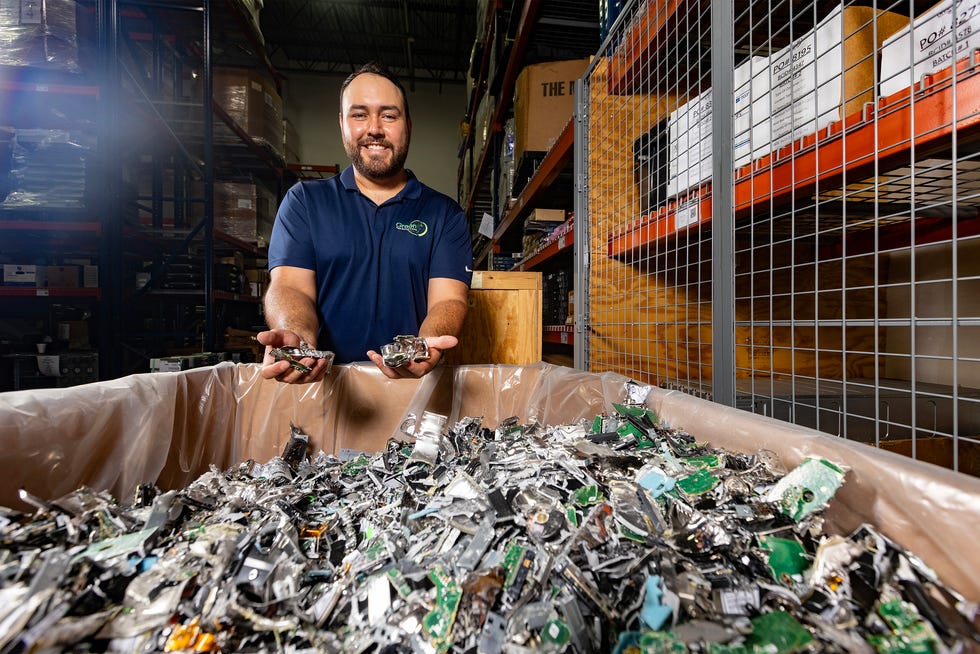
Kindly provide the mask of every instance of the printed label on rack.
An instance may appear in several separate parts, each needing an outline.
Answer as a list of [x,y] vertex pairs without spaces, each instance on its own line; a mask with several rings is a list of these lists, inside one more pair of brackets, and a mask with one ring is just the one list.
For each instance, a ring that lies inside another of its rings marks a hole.
[[566,332],[561,332],[560,335],[560,342],[563,344],[568,344],[568,333]]
[[558,243],[558,249],[564,249],[566,246],[566,235],[565,237],[564,235],[559,238]]
[[36,292],[36,296],[41,297],[45,297],[49,296],[49,290],[47,289],[37,289]]
[[679,230],[688,226],[699,222],[699,202],[697,198],[686,201],[678,205],[675,211],[675,231]]

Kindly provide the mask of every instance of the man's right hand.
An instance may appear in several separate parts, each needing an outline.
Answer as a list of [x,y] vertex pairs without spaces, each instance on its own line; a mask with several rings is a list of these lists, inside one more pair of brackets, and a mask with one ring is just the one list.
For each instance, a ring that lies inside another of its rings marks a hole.
[[267,348],[260,374],[264,378],[292,384],[319,382],[324,376],[330,363],[326,360],[308,357],[298,360],[303,364],[311,368],[310,372],[304,373],[292,368],[288,361],[276,361],[270,353],[270,349],[286,346],[299,346],[303,339],[297,334],[289,330],[277,329],[257,333],[256,339]]

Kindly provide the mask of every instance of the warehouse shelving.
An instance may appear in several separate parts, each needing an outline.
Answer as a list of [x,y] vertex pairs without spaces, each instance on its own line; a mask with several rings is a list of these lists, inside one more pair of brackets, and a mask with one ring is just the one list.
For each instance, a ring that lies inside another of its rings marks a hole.
[[547,191],[556,178],[567,168],[572,156],[573,132],[573,124],[570,120],[563,129],[552,148],[547,154],[524,189],[520,193],[495,230],[493,238],[475,257],[475,262],[478,266],[486,259],[494,245],[504,239],[514,226],[520,224],[536,206],[542,194]]
[[[902,72],[907,88],[880,95],[878,62],[889,39],[901,46],[909,16],[924,12],[933,2],[875,5],[799,0],[740,1],[731,6],[692,0],[651,0],[634,3],[588,73],[590,139],[583,174],[593,187],[584,216],[590,242],[577,244],[591,270],[584,328],[587,366],[594,371],[610,370],[742,408],[909,454],[944,451],[944,465],[977,474],[970,462],[978,448],[980,377],[975,341],[980,322],[974,261],[980,234],[980,52],[958,47],[954,65],[921,73]],[[700,124],[693,138],[703,158],[706,146],[714,161],[707,178],[687,188],[664,190],[693,166],[668,130],[695,130],[676,121],[682,108],[698,96],[714,101],[707,138]],[[743,165],[735,145],[747,115],[728,100],[735,69],[750,56],[763,58],[764,92],[752,87],[752,160]],[[792,115],[793,139],[756,135],[757,105],[778,135],[773,109],[755,102],[775,97],[777,84],[791,101],[782,117]],[[808,63],[806,42],[816,25],[831,25],[840,14],[839,41],[825,41],[835,68]],[[642,175],[650,175],[652,206],[638,189],[636,138],[648,134],[667,135]],[[794,44],[792,77],[777,78],[777,67]],[[824,109],[806,103],[823,82],[830,90]],[[819,128],[800,129],[832,111],[837,112]],[[958,25],[955,32],[965,40],[971,28]],[[808,67],[797,70],[797,52]]]
[[[474,236],[474,260],[477,267],[497,266],[493,253],[515,253],[523,250],[522,240],[524,220],[535,208],[571,206],[573,195],[573,165],[574,119],[565,124],[544,157],[516,171],[527,182],[514,198],[494,198],[501,172],[499,157],[503,126],[512,110],[512,98],[518,77],[526,65],[554,60],[579,59],[589,56],[598,44],[598,14],[596,4],[569,0],[527,0],[513,3],[508,17],[500,2],[489,2],[474,52],[479,55],[472,63],[474,86],[460,148],[459,179],[469,178],[469,184],[461,184],[461,203],[474,229],[486,213],[496,218],[491,237]],[[570,278],[573,260],[574,236],[570,233],[513,266],[515,271],[551,271],[567,267]],[[488,93],[494,94],[489,111],[488,132],[480,150],[474,152],[477,109]],[[561,332],[545,332],[544,341],[553,344],[571,344],[570,333],[562,327]],[[562,50],[562,55],[548,56],[548,47]],[[466,169],[472,162],[472,172]]]
[[[261,329],[261,299],[250,292],[241,266],[261,269],[266,253],[263,241],[223,231],[215,219],[221,182],[253,187],[252,210],[259,213],[255,203],[268,194],[272,212],[275,200],[302,174],[289,170],[282,156],[281,129],[262,122],[262,139],[237,122],[218,98],[214,70],[220,66],[244,71],[279,92],[282,79],[266,55],[260,32],[240,0],[181,0],[163,5],[139,0],[101,0],[104,15],[118,17],[107,29],[106,40],[125,55],[107,63],[110,95],[142,122],[139,136],[126,142],[115,141],[112,157],[127,160],[123,167],[140,173],[145,184],[133,202],[120,172],[115,193],[123,198],[114,209],[114,215],[129,214],[112,226],[123,251],[115,265],[121,278],[114,292],[114,303],[133,307],[114,326],[124,354],[114,367],[117,375],[144,369],[152,357],[186,353],[190,349],[217,351],[227,327]],[[217,279],[231,264],[240,270],[235,280]],[[130,280],[139,270],[150,274],[137,285]]]
[[[954,88],[953,66],[927,76],[909,91],[895,93],[815,134],[807,136],[769,155],[760,158],[735,172],[735,200],[736,220],[743,218],[753,209],[786,203],[794,197],[812,194],[816,188],[838,185],[845,176],[850,179],[866,177],[875,170],[885,171],[907,161],[913,149],[920,157],[947,148],[953,131],[963,143],[980,135],[980,64],[975,53],[957,63]],[[609,256],[624,257],[636,250],[691,230],[708,228],[711,221],[711,189],[708,183],[667,204],[652,215],[642,217],[632,225],[611,235],[608,247]],[[955,117],[951,120],[951,108],[955,108]]]

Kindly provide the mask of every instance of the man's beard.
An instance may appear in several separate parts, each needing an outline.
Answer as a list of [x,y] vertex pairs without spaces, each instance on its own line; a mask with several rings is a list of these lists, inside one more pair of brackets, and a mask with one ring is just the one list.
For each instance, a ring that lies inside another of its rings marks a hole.
[[408,154],[408,147],[397,148],[391,143],[385,140],[381,141],[364,141],[364,145],[372,143],[379,143],[388,148],[392,155],[388,163],[382,160],[365,157],[359,143],[345,142],[345,149],[355,168],[360,174],[370,179],[381,180],[390,178],[402,170]]

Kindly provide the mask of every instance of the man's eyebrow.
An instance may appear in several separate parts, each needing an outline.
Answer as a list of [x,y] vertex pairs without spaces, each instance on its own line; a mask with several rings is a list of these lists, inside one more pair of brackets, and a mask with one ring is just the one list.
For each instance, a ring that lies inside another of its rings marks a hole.
[[[395,111],[402,114],[402,108],[398,105],[383,105],[378,109],[381,111]],[[358,104],[354,104],[349,107],[349,111],[359,110],[364,111],[368,111],[369,109],[368,105]]]

